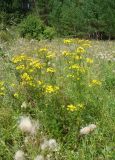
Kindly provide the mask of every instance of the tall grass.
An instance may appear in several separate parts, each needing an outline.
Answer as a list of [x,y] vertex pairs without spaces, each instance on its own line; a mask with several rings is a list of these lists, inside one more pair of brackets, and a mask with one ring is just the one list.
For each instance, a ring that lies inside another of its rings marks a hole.
[[[0,135],[0,158],[10,160],[14,158],[16,159],[19,155],[22,156],[20,160],[24,158],[29,159],[35,159],[35,157],[48,160],[48,158],[52,160],[72,160],[76,159],[81,160],[113,160],[115,157],[115,145],[114,147],[115,138],[114,134],[115,130],[115,121],[114,117],[115,111],[114,107],[115,103],[114,97],[115,91],[115,86],[114,69],[115,65],[114,60],[114,42],[91,42],[87,40],[73,39],[68,39],[57,41],[48,42],[46,41],[39,42],[32,40],[29,42],[23,39],[15,43],[15,47],[12,45],[7,51],[7,47],[2,49],[6,56],[1,56],[1,71],[2,75],[0,81],[0,100],[1,104],[0,111],[0,126],[1,130]],[[96,128],[92,129],[87,127],[91,124],[94,124]],[[81,135],[81,128],[85,127],[87,126],[86,130]]]

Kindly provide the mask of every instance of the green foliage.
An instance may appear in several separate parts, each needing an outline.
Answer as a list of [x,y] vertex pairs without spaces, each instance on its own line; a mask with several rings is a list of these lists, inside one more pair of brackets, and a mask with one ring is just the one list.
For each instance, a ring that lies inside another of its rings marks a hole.
[[44,29],[44,25],[42,21],[41,21],[39,17],[32,15],[28,15],[30,16],[26,16],[28,17],[24,19],[19,25],[19,30],[20,36],[25,37],[39,39],[37,40],[41,39]]
[[56,32],[54,28],[52,27],[48,27],[50,26],[44,28],[46,29],[44,30],[43,35],[46,39],[50,39],[50,40],[54,38],[56,34]]

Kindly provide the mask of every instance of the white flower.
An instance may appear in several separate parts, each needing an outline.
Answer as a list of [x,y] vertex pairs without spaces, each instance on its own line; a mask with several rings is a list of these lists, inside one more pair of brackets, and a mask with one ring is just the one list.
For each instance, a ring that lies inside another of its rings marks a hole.
[[44,160],[44,157],[42,155],[38,155],[34,160]]
[[22,132],[28,133],[32,134],[32,135],[36,133],[36,129],[37,130],[39,126],[36,122],[32,122],[32,120],[28,117],[22,117],[20,121],[19,127]]
[[80,130],[80,135],[84,135],[88,134],[93,131],[96,127],[96,125],[95,124],[91,124],[85,127]]
[[52,151],[57,151],[58,147],[57,143],[55,139],[50,139],[48,142],[49,149],[54,150]]
[[22,108],[26,109],[27,107],[27,105],[25,101],[24,101],[21,106],[21,108]]
[[24,152],[20,150],[19,150],[15,153],[14,160],[24,160],[25,159],[24,156]]

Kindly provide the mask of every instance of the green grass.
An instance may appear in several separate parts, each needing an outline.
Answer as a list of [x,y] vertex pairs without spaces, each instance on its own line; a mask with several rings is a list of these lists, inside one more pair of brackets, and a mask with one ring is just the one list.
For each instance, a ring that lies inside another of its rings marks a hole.
[[[34,40],[29,41],[24,39],[19,39],[11,43],[1,43],[0,57],[1,61],[0,66],[0,72],[1,74],[0,81],[4,81],[5,95],[0,97],[0,160],[12,160],[17,150],[23,150],[27,160],[33,160],[39,153],[45,156],[49,153],[51,156],[51,160],[115,160],[115,117],[114,119],[115,111],[115,97],[114,99],[115,91],[115,41],[92,41],[92,47],[88,49],[83,59],[79,61],[72,58],[72,56],[66,57],[62,56],[62,51],[67,51],[72,54],[76,52],[76,48],[80,45],[72,44],[64,44],[62,39],[53,40],[52,42],[44,41],[38,42]],[[20,62],[27,67],[31,67],[26,71],[15,70],[17,65],[12,62],[12,58],[20,54],[23,53],[26,55],[39,60],[43,67],[42,69],[36,69],[33,73],[29,73],[29,71],[34,65],[31,66],[27,59]],[[35,136],[31,136],[25,133],[21,132],[18,126],[19,125],[21,116],[28,116],[35,121],[39,121],[40,125],[40,128]],[[60,149],[56,152],[48,150],[46,151],[41,151],[40,147],[41,141],[45,138],[49,139],[52,138],[56,139]],[[91,123],[96,124],[97,128],[93,132],[83,136],[79,134],[81,128],[91,124]],[[35,87],[31,86],[30,84],[22,86],[19,84],[26,79],[20,79],[24,72],[27,72],[32,78],[32,84],[35,83]],[[80,73],[69,68],[73,64],[78,64],[86,69],[85,73]],[[79,107],[74,111],[68,111],[67,106],[71,104],[77,106],[81,103],[85,106],[81,110]],[[54,91],[50,94],[46,91],[47,85],[58,86],[60,90]],[[101,85],[89,87],[90,82],[94,79],[101,81]],[[50,50],[56,56],[51,60],[47,60],[46,56]],[[50,67],[55,68],[56,72],[54,73],[49,73],[45,70]],[[93,64],[86,64],[86,58],[88,57],[93,58]],[[41,86],[36,84],[36,80],[39,80],[44,83]],[[74,74],[75,78],[67,78],[67,74]],[[21,108],[22,102],[26,102],[27,108]],[[40,48],[44,48],[45,46],[48,50],[41,53]],[[25,145],[25,137],[29,137],[29,142]],[[13,95],[18,92],[18,97]],[[75,79],[80,78],[80,81]],[[15,83],[15,86],[11,85]]]

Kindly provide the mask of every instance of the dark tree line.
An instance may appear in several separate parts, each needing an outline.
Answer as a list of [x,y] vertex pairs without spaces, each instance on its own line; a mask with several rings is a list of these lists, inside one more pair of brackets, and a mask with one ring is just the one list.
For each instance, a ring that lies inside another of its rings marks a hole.
[[[55,28],[59,35],[63,35],[66,36],[70,35],[84,37],[97,38],[102,39],[115,38],[115,0],[0,0],[0,9],[1,13],[0,16],[1,22],[7,23],[14,17],[12,21],[14,20],[16,24],[20,22],[22,18],[31,13],[33,13],[37,16],[38,16],[43,20],[46,25],[55,27]],[[9,24],[13,24],[13,21],[12,23]]]

